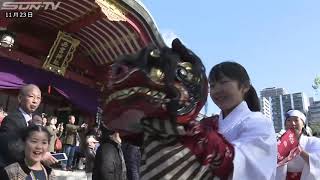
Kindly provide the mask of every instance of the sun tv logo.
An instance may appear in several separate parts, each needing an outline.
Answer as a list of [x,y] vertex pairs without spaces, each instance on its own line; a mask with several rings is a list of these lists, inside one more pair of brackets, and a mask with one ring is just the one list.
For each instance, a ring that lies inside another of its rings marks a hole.
[[57,10],[59,7],[61,3],[62,2],[43,2],[31,1],[29,2],[3,2],[1,6],[0,10],[5,12],[5,17],[8,18],[27,18],[33,17],[33,13],[34,11],[43,10]]

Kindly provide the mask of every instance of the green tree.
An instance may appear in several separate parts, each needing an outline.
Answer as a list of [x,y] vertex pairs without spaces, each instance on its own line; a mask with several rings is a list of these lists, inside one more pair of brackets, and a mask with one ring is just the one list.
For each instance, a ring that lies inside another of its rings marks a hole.
[[312,86],[314,90],[318,90],[320,87],[320,76],[316,76],[314,80],[314,82]]
[[316,123],[309,124],[310,128],[311,128],[314,135],[320,136],[320,122],[316,122]]
[[[320,122],[312,122],[314,123],[310,123],[309,125],[312,130],[313,134],[318,136],[319,138],[320,134]],[[316,92],[315,94],[318,95],[318,92],[320,88],[320,76],[316,76],[315,78],[312,86],[313,88]]]

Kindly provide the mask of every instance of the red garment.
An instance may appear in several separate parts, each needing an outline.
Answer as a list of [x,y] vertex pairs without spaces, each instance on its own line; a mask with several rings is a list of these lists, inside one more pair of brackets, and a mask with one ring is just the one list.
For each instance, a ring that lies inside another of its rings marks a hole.
[[195,134],[192,136],[183,136],[182,143],[192,151],[197,157],[202,165],[209,165],[210,169],[211,169],[214,176],[218,176],[222,179],[227,179],[229,175],[233,169],[234,149],[233,145],[228,142],[222,135],[217,132],[218,128],[218,117],[210,117],[199,122],[195,121],[191,122],[191,127],[186,127],[187,131],[193,131],[189,134]]
[[284,133],[278,141],[278,166],[282,166],[283,165],[287,162],[291,160],[298,155],[299,155],[300,151],[299,147],[298,149],[299,142],[294,131],[295,130],[289,129]]
[[288,172],[287,175],[286,180],[300,180],[301,176],[302,173],[300,172]]

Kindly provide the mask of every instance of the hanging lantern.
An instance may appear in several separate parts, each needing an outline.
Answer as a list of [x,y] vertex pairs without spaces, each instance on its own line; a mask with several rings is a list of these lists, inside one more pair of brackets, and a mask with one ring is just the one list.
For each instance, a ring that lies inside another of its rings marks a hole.
[[51,94],[51,85],[49,85],[48,88],[48,94]]
[[0,46],[7,48],[9,48],[13,47],[15,40],[14,34],[6,30],[5,30],[1,32],[0,30]]

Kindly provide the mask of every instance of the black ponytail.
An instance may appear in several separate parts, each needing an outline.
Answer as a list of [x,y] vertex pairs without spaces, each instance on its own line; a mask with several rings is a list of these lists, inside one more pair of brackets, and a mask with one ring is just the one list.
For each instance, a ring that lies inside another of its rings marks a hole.
[[[311,137],[312,135],[312,129],[311,132],[307,130],[309,129],[307,129],[308,127],[305,123],[304,126],[302,129],[302,133],[307,136]],[[310,127],[309,126],[309,128],[310,128]]]
[[244,101],[245,100],[250,110],[254,112],[257,112],[261,110],[260,106],[260,102],[257,94],[255,88],[251,85],[250,84],[250,88],[248,92],[246,93],[245,97]]

